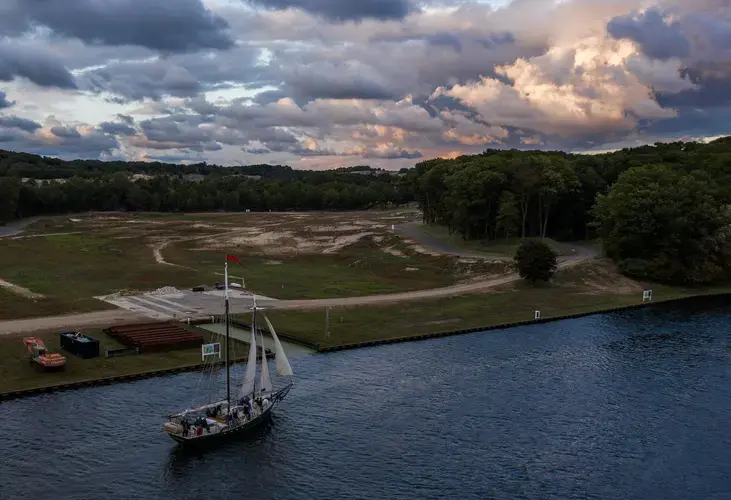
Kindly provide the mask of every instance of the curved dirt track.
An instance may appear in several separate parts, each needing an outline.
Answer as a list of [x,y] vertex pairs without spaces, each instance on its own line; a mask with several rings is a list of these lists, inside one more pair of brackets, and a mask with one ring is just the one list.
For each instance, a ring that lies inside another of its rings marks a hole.
[[126,322],[149,321],[149,318],[124,309],[115,309],[113,310],[101,311],[67,315],[24,319],[4,321],[0,321],[0,335],[8,334],[32,332],[44,330],[61,331],[65,329],[100,327],[105,327],[112,324]]
[[[407,301],[445,297],[449,297],[484,292],[501,285],[515,282],[521,279],[518,273],[512,273],[502,276],[438,288],[388,294],[327,299],[295,300],[274,301],[266,305],[271,309],[315,309],[332,306],[350,306],[373,305],[378,304],[382,305]],[[558,265],[559,269],[569,268],[596,257],[598,255],[589,249],[576,247],[577,251],[575,255],[563,258]]]
[[[325,307],[374,305],[384,305],[408,301],[448,297],[485,292],[496,287],[521,280],[517,272],[502,276],[486,279],[480,279],[470,282],[439,288],[377,295],[324,299],[280,300],[266,301],[266,307],[271,309],[294,310],[321,309]],[[4,321],[0,321],[0,334],[28,332],[42,330],[104,326],[116,323],[142,321],[151,319],[134,312],[123,309],[51,317]],[[576,246],[574,255],[559,257],[558,269],[565,269],[597,257],[599,253],[586,247]],[[440,253],[450,253],[461,256],[465,253],[450,248],[433,239],[422,239],[418,243]],[[249,302],[238,304],[232,300],[231,311],[236,313],[238,308],[247,312],[251,309]],[[210,311],[215,315],[221,311]]]

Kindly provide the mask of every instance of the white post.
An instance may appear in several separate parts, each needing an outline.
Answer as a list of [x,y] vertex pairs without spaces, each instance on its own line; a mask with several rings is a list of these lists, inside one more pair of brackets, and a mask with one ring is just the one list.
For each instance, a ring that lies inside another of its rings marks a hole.
[[225,265],[225,274],[224,278],[225,280],[224,284],[225,288],[225,299],[229,300],[227,299],[229,298],[228,275],[228,264],[226,260]]
[[329,315],[330,307],[326,307],[325,310],[325,339],[329,338],[330,333],[329,328]]
[[534,313],[534,319],[536,320],[540,319],[541,315],[540,311],[539,310],[535,310]]

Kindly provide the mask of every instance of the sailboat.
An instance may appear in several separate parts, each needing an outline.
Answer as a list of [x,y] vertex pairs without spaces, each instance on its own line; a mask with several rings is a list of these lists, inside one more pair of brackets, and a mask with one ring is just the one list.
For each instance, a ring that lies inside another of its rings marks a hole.
[[[274,328],[265,313],[262,314],[269,330],[274,345],[276,370],[277,375],[290,377],[288,382],[281,388],[275,389],[271,382],[263,339],[263,335],[257,328],[257,312],[263,309],[256,306],[256,296],[253,297],[251,333],[248,357],[243,382],[236,396],[232,397],[229,354],[230,318],[228,275],[228,262],[225,262],[225,353],[226,397],[215,402],[194,407],[169,416],[162,429],[175,441],[184,446],[192,446],[227,440],[253,431],[269,420],[274,409],[286,396],[293,385],[291,378],[293,372]],[[258,388],[256,383],[257,361],[257,346],[256,335],[257,329],[260,333],[261,343],[261,359]]]

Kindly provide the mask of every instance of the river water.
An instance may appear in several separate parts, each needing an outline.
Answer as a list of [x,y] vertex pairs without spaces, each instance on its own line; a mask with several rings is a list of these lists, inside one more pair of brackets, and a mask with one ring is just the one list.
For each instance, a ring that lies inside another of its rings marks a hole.
[[731,307],[720,302],[697,302],[691,306],[672,305],[491,332],[327,354],[300,354],[291,360],[296,375],[295,386],[277,412],[272,425],[249,440],[234,442],[202,454],[180,452],[160,428],[163,414],[187,407],[202,376],[189,373],[97,388],[82,389],[1,403],[0,409],[0,499],[200,499],[205,498],[298,499],[684,499],[729,499],[731,493]]

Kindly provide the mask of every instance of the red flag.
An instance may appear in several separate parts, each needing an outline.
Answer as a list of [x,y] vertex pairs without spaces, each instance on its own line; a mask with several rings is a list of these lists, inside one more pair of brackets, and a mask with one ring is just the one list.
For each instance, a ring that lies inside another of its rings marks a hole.
[[236,262],[240,262],[239,258],[236,257],[232,255],[226,254],[226,260],[229,261]]

